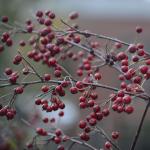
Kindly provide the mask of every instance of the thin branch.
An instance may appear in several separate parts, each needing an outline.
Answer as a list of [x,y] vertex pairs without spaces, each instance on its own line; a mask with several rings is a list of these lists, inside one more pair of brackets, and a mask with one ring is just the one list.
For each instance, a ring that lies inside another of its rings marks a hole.
[[[64,81],[57,80],[59,81],[55,80],[51,80],[47,81],[36,80],[36,81],[23,82],[19,83],[11,84],[10,83],[2,84],[1,83],[0,88],[2,88],[10,86],[21,85],[26,86],[31,85],[45,83],[49,83],[60,84]],[[118,90],[118,88],[107,85],[102,84],[98,83],[93,83],[81,82],[85,85],[86,85],[98,87],[112,91],[115,91],[116,92],[120,90],[119,88]],[[140,98],[144,99],[144,100],[148,101],[149,97],[150,96],[145,93],[138,93],[126,92],[125,90],[125,94],[126,94]],[[72,78],[72,81],[76,83],[78,81]]]
[[150,104],[150,98],[146,106],[143,114],[139,125],[134,138],[132,143],[131,146],[130,150],[134,150],[136,146],[138,140],[143,126],[145,118],[149,108]]
[[81,31],[71,26],[63,20],[61,18],[61,22],[69,27],[74,30],[78,33],[86,36],[87,35],[94,36],[101,39],[110,40],[111,41],[120,43],[124,45],[129,46],[130,44],[126,42],[119,40],[115,38],[113,38],[106,36],[94,33],[87,31]]
[[80,141],[72,138],[70,138],[70,142],[71,141],[78,144],[82,145],[92,150],[98,150],[98,149],[89,144],[85,142]]
[[28,65],[35,73],[40,80],[43,81],[43,79],[35,69],[24,57],[24,55],[23,57],[20,51],[17,52],[22,56],[23,59]]
[[[98,150],[98,149],[89,144],[85,142],[83,142],[73,138],[74,137],[69,137],[71,138],[67,139],[73,142],[84,146],[92,150]],[[35,130],[35,129],[32,125],[31,123],[26,120],[22,118],[21,117],[21,121],[24,123],[28,126]],[[48,132],[48,135],[54,137],[56,136],[54,133]]]
[[[80,44],[78,44],[72,41],[70,41],[66,39],[65,41],[70,44],[74,46],[78,47],[84,50],[89,53],[91,53],[91,49],[88,48]],[[100,59],[104,61],[105,61],[105,59],[97,53],[95,52],[94,51],[94,55],[98,57]]]
[[118,150],[121,150],[118,145],[113,142],[108,136],[102,128],[98,127],[96,127],[96,131],[97,131],[102,135],[103,135],[104,138],[112,144],[112,146]]

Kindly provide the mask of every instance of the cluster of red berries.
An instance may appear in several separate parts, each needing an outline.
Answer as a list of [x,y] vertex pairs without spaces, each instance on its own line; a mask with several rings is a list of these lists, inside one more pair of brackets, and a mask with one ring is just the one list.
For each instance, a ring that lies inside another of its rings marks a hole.
[[[86,110],[88,113],[85,118],[79,120],[78,125],[82,132],[78,135],[83,142],[89,141],[91,132],[97,127],[99,122],[104,118],[109,116],[111,109],[119,113],[125,112],[125,113],[130,114],[134,112],[134,108],[131,104],[135,95],[135,94],[144,92],[142,86],[144,82],[150,78],[150,57],[144,48],[144,45],[140,43],[129,44],[125,44],[116,40],[116,42],[112,44],[112,49],[105,52],[103,45],[99,42],[88,38],[94,35],[88,31],[78,31],[78,25],[69,25],[63,21],[64,25],[67,25],[67,28],[58,30],[54,28],[56,15],[50,10],[44,12],[40,10],[36,12],[34,21],[30,20],[26,20],[25,27],[19,28],[18,32],[26,33],[30,35],[28,42],[22,39],[18,42],[21,49],[27,45],[31,48],[27,53],[27,59],[21,54],[21,50],[13,57],[13,65],[23,65],[22,72],[13,71],[13,69],[7,67],[4,71],[9,85],[18,86],[14,88],[14,95],[22,94],[30,82],[19,83],[18,77],[21,78],[21,74],[26,75],[35,74],[40,80],[32,82],[42,83],[41,90],[42,94],[35,99],[35,104],[40,107],[45,112],[59,111],[58,114],[61,118],[64,114],[65,104],[60,98],[67,95],[67,91],[76,96],[77,94],[79,101],[79,106],[81,110]],[[119,89],[109,87],[104,85],[104,88],[114,89],[107,102],[103,103],[105,105],[100,105],[98,98],[98,92],[95,91],[98,87],[103,87],[103,85],[99,83],[103,77],[99,66],[106,66],[104,65],[115,68],[119,73],[118,77],[121,82]],[[63,143],[67,141],[72,137],[65,136],[61,129],[56,129],[52,136],[51,140],[58,145],[57,150],[65,150]],[[11,32],[5,30],[0,37],[0,52],[2,52],[6,46],[9,47],[14,43],[11,37]],[[65,61],[70,59],[77,63],[75,64],[74,68],[77,77],[74,78],[62,65],[60,61]],[[28,60],[29,59],[37,64],[39,62],[48,67],[51,72],[49,73],[44,73],[41,77]],[[0,104],[0,116],[6,116],[8,120],[13,119],[17,111],[9,107],[2,107]],[[36,133],[41,136],[49,136],[50,132],[43,128],[37,128]],[[55,118],[44,117],[42,120],[44,124],[55,122]],[[107,140],[104,145],[104,149],[112,149],[113,143],[109,140]],[[111,135],[112,139],[116,141],[119,137],[120,133],[114,130]],[[76,12],[74,12],[69,15],[69,19],[72,20],[76,19],[80,15]],[[3,16],[1,20],[4,25],[8,23],[9,20],[7,16]],[[143,29],[139,26],[135,28],[138,34],[142,33]],[[34,147],[33,142],[26,145],[30,149]],[[82,49],[75,51],[71,48],[75,46]],[[107,103],[111,103],[108,108]],[[128,45],[127,49],[124,45]],[[115,42],[115,39],[111,41]],[[50,98],[46,98],[49,96],[50,94]],[[52,85],[48,84],[55,83]]]
[[8,120],[12,120],[15,116],[16,114],[16,110],[12,108],[6,107],[2,107],[2,105],[0,105],[0,116],[3,117],[5,116],[7,119]]
[[[58,110],[62,110],[60,111],[59,112],[58,114],[61,118],[64,114],[64,112],[62,111],[65,107],[65,104],[56,97],[54,97],[48,100],[46,99],[36,99],[35,102],[36,105],[41,105],[42,106],[42,110],[48,112],[57,111]],[[44,119],[44,121],[42,122],[47,123],[48,121],[48,119]]]

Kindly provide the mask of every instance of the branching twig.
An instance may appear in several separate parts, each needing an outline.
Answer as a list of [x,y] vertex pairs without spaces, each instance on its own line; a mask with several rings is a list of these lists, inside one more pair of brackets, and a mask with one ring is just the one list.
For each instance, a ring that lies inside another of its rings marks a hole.
[[113,147],[117,149],[117,150],[121,150],[118,145],[113,142],[107,135],[103,129],[99,127],[96,127],[96,131],[98,131],[102,136],[103,134],[103,137],[113,145]]

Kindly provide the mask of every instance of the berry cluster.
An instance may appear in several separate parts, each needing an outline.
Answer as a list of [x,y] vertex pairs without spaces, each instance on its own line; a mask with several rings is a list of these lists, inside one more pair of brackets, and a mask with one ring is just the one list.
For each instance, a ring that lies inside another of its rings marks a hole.
[[[58,116],[62,117],[67,114],[64,113],[65,105],[62,98],[63,97],[68,95],[68,93],[77,98],[79,102],[79,108],[83,111],[88,112],[84,118],[80,118],[78,125],[81,131],[76,137],[80,140],[67,135],[60,129],[48,129],[43,127],[35,128],[36,136],[50,137],[45,139],[49,144],[51,141],[57,145],[57,150],[65,150],[65,142],[72,142],[86,147],[92,150],[99,150],[94,146],[90,145],[88,142],[90,139],[93,132],[100,133],[105,140],[103,148],[107,150],[115,149],[120,150],[120,148],[115,141],[120,137],[120,132],[114,130],[110,136],[110,138],[100,126],[100,122],[111,115],[112,111],[121,114],[121,113],[132,114],[135,108],[132,102],[133,102],[135,98],[140,98],[148,103],[136,136],[130,150],[134,150],[145,116],[150,104],[150,96],[145,91],[143,86],[146,81],[150,79],[150,54],[144,49],[144,45],[137,42],[130,44],[120,40],[113,38],[93,33],[87,30],[81,30],[77,24],[72,24],[72,20],[78,19],[79,15],[76,11],[69,14],[69,23],[61,19],[59,21],[63,27],[58,26],[55,22],[58,19],[54,12],[49,10],[45,12],[38,9],[33,20],[27,19],[23,26],[16,26],[11,24],[7,16],[1,16],[1,26],[4,27],[4,31],[0,36],[0,56],[2,57],[4,49],[6,52],[8,47],[14,47],[13,35],[17,36],[18,33],[30,35],[28,40],[21,39],[19,42],[19,46],[17,53],[13,58],[12,64],[22,68],[22,70],[14,71],[14,69],[10,67],[6,67],[4,71],[5,78],[0,78],[0,88],[13,87],[11,91],[11,97],[7,105],[0,105],[0,117],[6,116],[8,120],[13,119],[16,114],[16,111],[14,105],[16,98],[21,94],[25,93],[27,87],[31,85],[41,84],[40,94],[35,99],[35,105],[47,113],[54,111],[58,111]],[[117,71],[120,83],[119,87],[108,86],[104,83],[102,84],[101,80],[104,79],[103,73],[101,68],[106,66],[112,68]],[[112,92],[105,100],[100,100],[99,95],[99,89],[102,88]],[[71,62],[75,62],[73,65],[74,74],[69,71],[64,65],[66,61]],[[51,124],[55,123],[56,118],[52,118],[44,117],[42,120],[45,125],[49,123]],[[38,144],[33,140],[37,139],[34,137],[32,142],[27,144],[27,149],[34,149]],[[42,73],[40,69],[35,69],[41,64],[48,68],[49,72]],[[136,30],[137,34],[142,33],[143,29],[137,25]],[[27,76],[35,76],[34,80],[28,80]],[[2,98],[8,95],[1,95]],[[23,52],[25,48],[27,51]]]

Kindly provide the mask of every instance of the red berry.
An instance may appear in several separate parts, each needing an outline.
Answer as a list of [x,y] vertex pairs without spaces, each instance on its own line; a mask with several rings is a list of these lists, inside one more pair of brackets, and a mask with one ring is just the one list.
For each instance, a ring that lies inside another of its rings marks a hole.
[[143,49],[139,49],[137,52],[138,56],[144,56],[145,52]]
[[146,65],[150,65],[150,59],[149,59],[145,61]]
[[115,131],[113,131],[112,134],[112,138],[114,139],[118,139],[119,135],[119,132]]
[[46,123],[48,123],[49,120],[46,116],[44,119],[43,117],[43,122]]
[[70,90],[71,93],[74,94],[78,93],[78,89],[75,87],[71,87]]
[[122,44],[117,42],[115,44],[115,48],[118,49],[122,48]]
[[125,112],[129,114],[131,114],[134,110],[135,109],[131,106],[129,105],[125,107]]
[[132,44],[128,47],[128,51],[131,53],[135,53],[137,49],[137,46],[133,44]]
[[56,129],[55,132],[56,136],[58,136],[62,135],[62,133],[61,129]]
[[127,95],[123,97],[123,100],[125,104],[127,104],[131,103],[131,99],[132,101],[131,96]]
[[126,58],[128,56],[123,52],[121,52],[117,54],[117,60],[120,61]]
[[82,129],[84,129],[86,126],[87,125],[85,121],[83,120],[82,119],[79,123],[79,127]]
[[38,17],[42,17],[43,15],[43,11],[38,10],[36,13],[37,18]]
[[102,112],[105,117],[108,116],[110,112],[109,113],[109,109],[105,108]]
[[101,74],[97,72],[98,73],[94,73],[96,74],[94,75],[96,80],[100,80],[101,78]]
[[142,27],[138,26],[136,28],[136,32],[138,33],[142,33],[143,30]]
[[36,99],[35,102],[36,105],[41,105],[42,103],[41,99]]
[[91,126],[95,126],[96,124],[97,123],[95,118],[92,118],[88,121]]
[[54,73],[55,77],[60,77],[62,72],[59,70],[55,70]]
[[64,112],[62,111],[60,111],[58,115],[61,117],[65,116],[64,115]]
[[2,16],[2,17],[1,21],[5,23],[9,22],[8,21],[8,17],[6,16]]
[[111,149],[112,146],[110,142],[108,141],[106,141],[105,144],[105,148],[107,149]]
[[11,68],[5,68],[5,74],[7,75],[11,75],[13,71],[12,70]]
[[83,87],[83,83],[81,81],[77,81],[76,83],[76,87],[79,89],[82,89]]
[[79,14],[76,12],[72,12],[69,14],[69,18],[72,20],[78,18]]
[[61,143],[61,137],[56,136],[54,139],[55,144],[57,144]]
[[148,70],[148,66],[144,65],[143,65],[139,67],[139,69],[142,74],[146,74]]
[[81,140],[88,141],[90,138],[88,134],[84,132],[79,135]]
[[43,85],[41,89],[43,93],[44,92],[45,93],[49,91],[49,86],[45,85]]
[[15,56],[13,62],[14,64],[18,65],[22,60],[22,56],[18,54],[18,55]]
[[18,94],[22,94],[23,92],[23,87],[21,85],[20,87],[16,87],[15,89],[15,93]]

